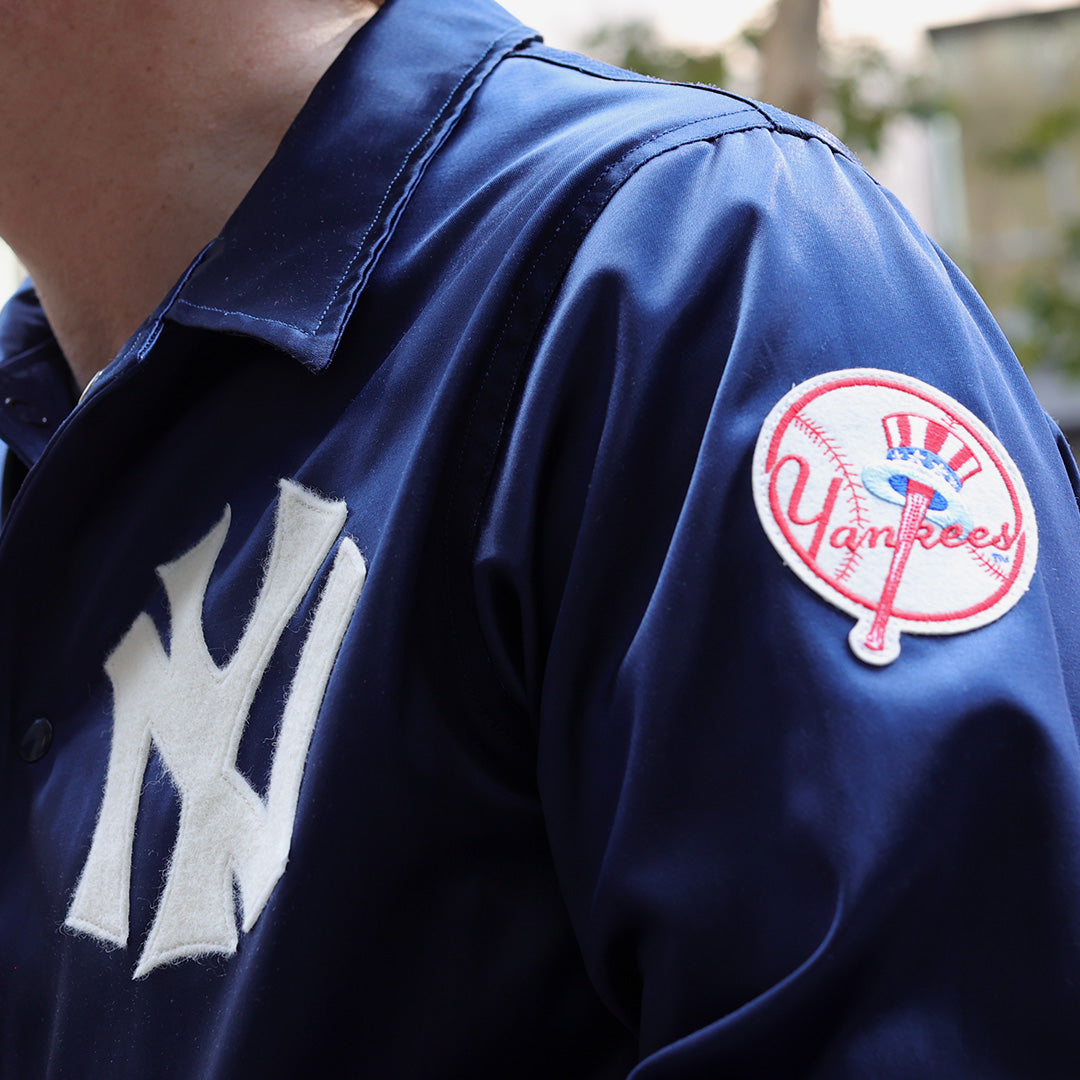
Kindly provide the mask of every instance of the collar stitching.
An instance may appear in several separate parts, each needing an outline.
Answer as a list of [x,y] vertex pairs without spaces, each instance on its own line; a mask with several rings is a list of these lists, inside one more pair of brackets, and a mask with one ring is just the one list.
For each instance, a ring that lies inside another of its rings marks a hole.
[[[378,224],[399,180],[415,161],[418,152],[443,120],[460,91],[488,62],[492,55],[509,35],[501,34],[490,42],[482,57],[455,85],[437,111],[434,118],[419,138],[407,152],[401,165],[387,186],[367,228],[356,244],[356,251],[337,281],[330,299],[320,313],[317,325],[312,329],[284,320],[244,313],[245,318],[270,325],[285,327],[309,339],[317,337],[322,331],[333,307],[338,301],[342,287],[363,255],[369,238]],[[229,316],[238,314],[235,310],[197,303],[183,297],[178,288],[176,301],[171,306]]]
[[[247,312],[242,313],[246,319],[289,328],[307,337],[314,337],[320,332],[325,315],[316,329],[312,330],[283,320],[253,315]],[[230,316],[238,314],[236,309],[221,308],[197,303],[182,298],[177,300],[173,306]],[[338,287],[347,276],[347,272],[338,283]],[[333,300],[326,310],[333,306]]]
[[406,154],[403,162],[386,188],[367,229],[357,244],[357,250],[337,282],[333,296],[320,314],[318,325],[314,332],[301,331],[313,336],[320,332],[330,312],[337,301],[341,288],[362,256],[369,237],[381,218],[383,211],[390,199],[396,184],[414,162],[417,153],[443,120],[461,88],[469,82],[487,63],[492,54],[508,35],[504,33],[491,40],[482,57],[456,84],[438,110],[433,120]]

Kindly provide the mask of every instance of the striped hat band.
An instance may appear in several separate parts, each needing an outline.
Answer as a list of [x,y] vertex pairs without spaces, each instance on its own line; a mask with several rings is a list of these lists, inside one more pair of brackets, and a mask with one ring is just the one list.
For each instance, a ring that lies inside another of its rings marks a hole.
[[883,417],[883,424],[890,451],[908,448],[930,452],[947,464],[961,484],[981,470],[982,466],[972,450],[955,432],[942,423],[916,414],[899,413]]

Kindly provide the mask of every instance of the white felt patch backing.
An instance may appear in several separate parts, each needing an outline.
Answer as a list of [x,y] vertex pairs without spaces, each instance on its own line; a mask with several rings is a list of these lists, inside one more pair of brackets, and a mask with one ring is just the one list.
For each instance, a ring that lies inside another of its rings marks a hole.
[[868,664],[886,665],[899,656],[901,632],[931,635],[955,634],[984,626],[1009,612],[1028,588],[1037,559],[1037,526],[1024,479],[1000,442],[978,418],[948,395],[914,378],[877,369],[847,369],[814,378],[795,386],[770,412],[758,437],[753,463],[753,495],[764,530],[787,565],[816,593],[857,620],[848,638],[853,653]]
[[328,501],[292,482],[282,480],[269,559],[255,607],[234,656],[220,669],[208,653],[202,628],[204,595],[229,527],[230,509],[200,543],[175,561],[157,568],[169,599],[171,630],[168,655],[149,616],[140,615],[104,664],[114,692],[114,730],[103,801],[89,853],[66,919],[67,926],[114,945],[127,944],[132,843],[144,776],[153,742],[180,796],[179,829],[155,917],[134,973],[135,979],[172,960],[210,953],[232,954],[237,948],[233,882],[238,881],[245,933],[252,928],[286,866],[307,752],[332,667],[364,584],[365,562],[351,539],[342,539],[310,625],[284,706],[265,802],[236,768],[236,758],[251,702],[282,634],[345,524],[346,504]]

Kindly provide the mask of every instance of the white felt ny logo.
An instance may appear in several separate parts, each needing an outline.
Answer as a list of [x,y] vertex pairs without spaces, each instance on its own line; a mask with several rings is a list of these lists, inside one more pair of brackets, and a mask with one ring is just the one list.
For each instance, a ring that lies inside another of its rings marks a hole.
[[236,952],[233,881],[239,885],[245,933],[252,928],[285,868],[307,752],[330,672],[365,580],[365,562],[351,539],[342,539],[307,633],[283,710],[265,802],[236,768],[236,757],[251,703],[276,645],[344,525],[346,504],[327,501],[290,481],[282,481],[270,555],[256,605],[233,657],[220,669],[209,654],[201,625],[205,591],[229,528],[230,510],[200,543],[174,562],[157,568],[169,600],[171,629],[168,654],[150,617],[141,613],[104,665],[114,692],[114,731],[103,801],[89,853],[65,925],[114,945],[127,945],[132,848],[137,811],[152,741],[180,796],[179,829],[156,914],[133,976],[138,979],[162,963],[202,954]]

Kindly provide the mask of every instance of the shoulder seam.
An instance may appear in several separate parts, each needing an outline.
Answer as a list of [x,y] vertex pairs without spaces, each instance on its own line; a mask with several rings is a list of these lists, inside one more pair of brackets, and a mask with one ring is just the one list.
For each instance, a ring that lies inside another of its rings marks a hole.
[[538,61],[613,82],[643,83],[657,85],[670,85],[700,90],[753,106],[765,116],[765,112],[759,108],[756,102],[717,86],[705,83],[692,83],[660,78],[622,69],[578,54],[556,50],[534,41],[505,59],[522,59]]
[[[750,103],[740,110],[685,120],[636,143],[598,171],[552,226],[545,244],[533,257],[512,294],[504,318],[491,347],[481,380],[464,425],[464,434],[451,474],[449,502],[453,508],[465,486],[466,463],[482,413],[487,407],[484,390],[499,377],[499,354],[508,349],[512,355],[506,386],[494,392],[495,431],[482,468],[482,488],[464,525],[465,544],[473,565],[483,517],[489,505],[492,484],[511,422],[511,415],[551,309],[586,237],[614,196],[641,168],[672,150],[717,139],[726,134],[757,129],[772,130],[770,119]],[[510,705],[517,706],[515,695],[503,680],[483,633],[478,631],[487,670]],[[441,547],[447,581],[452,577],[451,508],[444,522]],[[510,339],[523,311],[530,312],[526,340],[511,344]],[[477,627],[479,622],[474,607],[471,612]]]
[[[545,243],[532,257],[512,290],[480,376],[478,387],[464,423],[460,447],[449,472],[448,503],[441,541],[445,581],[453,580],[454,544],[452,538],[460,530],[460,552],[475,566],[476,547],[514,411],[553,304],[587,236],[617,192],[645,166],[670,152],[692,145],[719,141],[724,135],[759,130],[771,135],[788,134],[807,140],[819,139],[835,151],[836,147],[810,130],[784,130],[767,108],[752,101],[716,90],[712,92],[741,104],[740,108],[681,119],[660,131],[645,132],[631,146],[599,168],[552,221]],[[460,601],[469,611],[470,633],[477,633],[484,659],[480,661],[508,704],[515,709],[521,705],[512,689],[505,684],[479,623],[474,600],[448,598],[450,618],[455,624],[462,615],[456,605]],[[464,491],[472,486],[465,477],[477,469],[475,494],[463,505]],[[486,439],[477,438],[482,421],[491,425]],[[459,675],[467,689],[469,677],[463,664]],[[457,514],[458,527],[450,525]]]
[[803,120],[767,104],[723,88],[703,83],[692,83],[658,78],[629,71],[577,54],[554,49],[535,39],[505,58],[542,62],[610,82],[679,87],[701,91],[741,104],[746,107],[728,115],[734,115],[751,110],[759,114],[769,129],[778,134],[786,134],[808,141],[817,140],[828,146],[836,153],[861,165],[856,155],[832,133],[810,121]]

